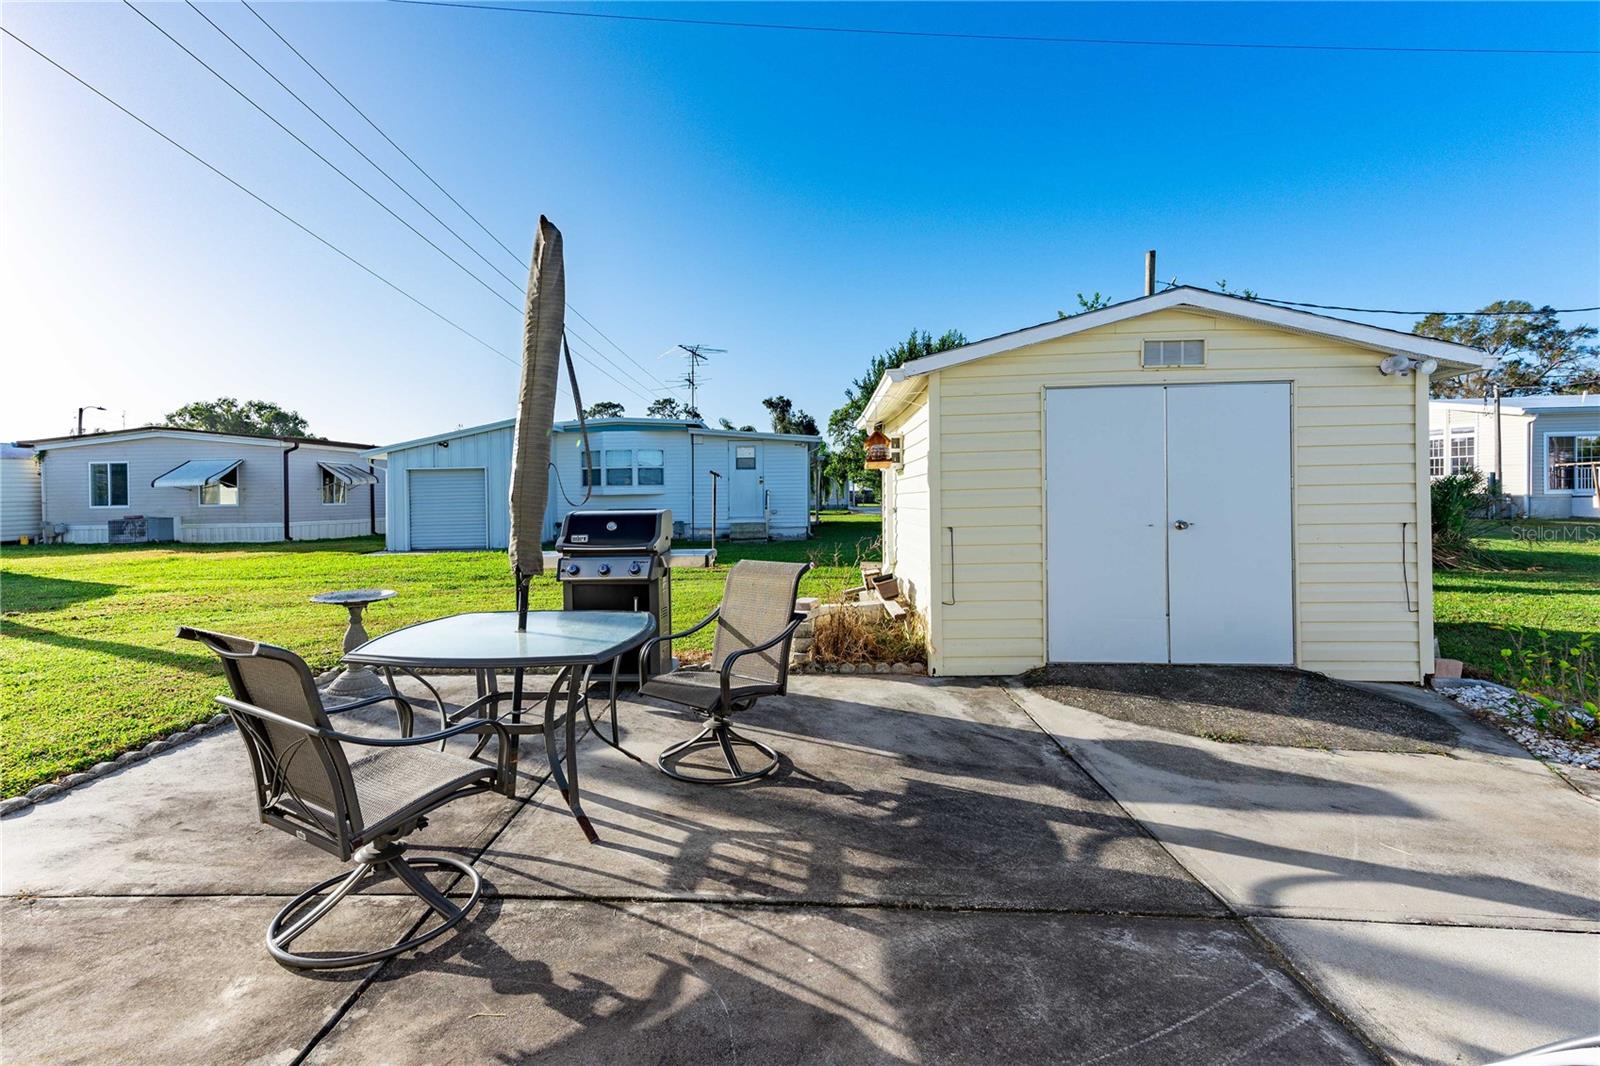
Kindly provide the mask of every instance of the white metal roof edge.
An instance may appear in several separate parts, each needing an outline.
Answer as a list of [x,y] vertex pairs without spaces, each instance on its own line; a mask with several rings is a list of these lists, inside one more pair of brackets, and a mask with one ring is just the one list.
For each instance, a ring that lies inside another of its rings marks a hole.
[[[805,442],[821,442],[821,436],[753,431],[724,430],[688,420],[666,419],[656,420],[625,417],[613,419],[586,419],[586,425],[591,432],[624,427],[637,431],[665,430],[686,431],[694,434]],[[382,458],[393,452],[476,434],[514,427],[516,419],[511,418],[369,449],[360,453],[363,457]],[[552,432],[576,432],[579,425],[576,420],[564,420],[553,424]]]
[[514,427],[515,417],[475,426],[467,427],[383,446],[379,446],[359,452],[361,456],[371,458],[384,458],[391,452],[412,448],[469,435]]
[[1180,286],[1158,293],[991,337],[906,363],[884,374],[856,425],[864,429],[883,418],[877,409],[894,383],[1049,340],[1053,340],[1165,310],[1184,307],[1250,320],[1284,329],[1326,336],[1381,351],[1426,356],[1465,370],[1485,369],[1491,362],[1485,353],[1467,346],[1187,286]]
[[[99,444],[118,443],[149,438],[174,437],[179,439],[284,449],[289,445],[278,438],[198,432],[194,433],[176,429],[140,429],[123,432],[104,433],[80,438],[69,438],[57,441],[44,441],[30,446],[41,452]],[[345,446],[339,450],[352,450]],[[328,447],[338,447],[331,445],[317,445]]]

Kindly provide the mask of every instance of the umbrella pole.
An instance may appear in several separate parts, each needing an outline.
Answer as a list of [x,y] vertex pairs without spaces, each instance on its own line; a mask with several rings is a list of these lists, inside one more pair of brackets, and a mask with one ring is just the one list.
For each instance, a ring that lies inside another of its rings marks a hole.
[[526,630],[528,613],[529,585],[529,576],[518,573],[516,577],[516,591],[517,631],[522,632]]

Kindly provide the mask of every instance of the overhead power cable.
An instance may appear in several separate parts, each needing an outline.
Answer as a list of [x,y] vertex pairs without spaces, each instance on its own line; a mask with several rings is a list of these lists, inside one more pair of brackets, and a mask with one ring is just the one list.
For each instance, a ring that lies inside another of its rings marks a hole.
[[370,191],[288,127],[264,107],[209,64],[136,6],[129,0],[123,0],[124,4],[167,39],[303,147],[374,203],[493,295],[516,311],[522,310],[516,304],[480,277],[396,212]]
[[[1388,314],[1412,316],[1518,316],[1542,313],[1547,308],[1534,308],[1527,311],[1505,310],[1446,311],[1430,310],[1400,310],[1357,307],[1275,299],[1262,296],[1251,297],[1260,302],[1287,306],[1372,314]],[[1547,309],[1557,314],[1579,313],[1600,311],[1600,306]]]
[[390,173],[353,142],[319,111],[291,88],[248,49],[209,16],[191,0],[184,0],[188,6],[257,67],[322,123],[330,131],[359,156],[480,260],[515,289],[521,292],[522,284],[498,268],[472,244],[413,194]]
[[598,19],[628,22],[810,33],[997,42],[1193,49],[1253,50],[1302,52],[1503,55],[1563,55],[1583,56],[1600,54],[1600,49],[1354,45],[1284,42],[1254,42],[1090,37],[942,31],[742,21],[524,7],[501,4],[459,2],[455,0],[389,0],[396,4],[545,16]]
[[[385,130],[291,42],[247,0],[241,0],[242,5],[271,33],[372,129],[514,261],[525,272],[529,267],[528,261],[509,247]],[[566,307],[644,375],[661,387],[650,391],[670,391],[671,387],[619,345],[595,323],[569,302]]]
[[308,236],[439,320],[514,367],[520,367],[520,360],[512,357],[369,266],[236,179],[4,26],[0,26],[1,32],[135,122]]

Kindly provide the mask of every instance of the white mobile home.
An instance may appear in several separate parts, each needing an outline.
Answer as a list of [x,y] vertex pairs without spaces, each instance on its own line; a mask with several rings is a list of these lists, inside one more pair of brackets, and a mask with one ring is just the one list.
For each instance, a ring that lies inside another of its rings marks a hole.
[[1418,681],[1433,668],[1427,399],[1430,376],[1483,368],[1483,354],[1462,346],[1183,286],[917,359],[885,374],[857,426],[898,440],[899,468],[884,471],[885,564],[897,573],[927,619],[933,671],[948,674],[1008,674],[1055,661],[1289,664],[1348,679]]
[[37,538],[41,535],[42,521],[39,471],[35,452],[32,448],[22,447],[12,444],[0,444],[0,542],[15,542],[24,537]]
[[[564,515],[574,509],[671,509],[677,537],[710,537],[714,483],[717,535],[754,539],[789,539],[807,536],[812,502],[811,457],[820,437],[720,430],[684,420],[613,418],[587,422],[593,469],[583,470],[581,435],[576,421],[555,424],[544,539],[552,540]],[[387,462],[388,548],[393,551],[505,548],[509,537],[509,478],[514,420],[509,419],[373,449],[364,454]]]
[[[149,537],[202,543],[263,542],[357,536],[384,531],[383,467],[361,457],[369,445],[304,438],[247,436],[154,426],[26,442],[37,450],[41,472],[42,526],[62,530],[68,543],[103,543],[119,540],[121,531],[144,527]],[[135,515],[145,522],[127,523]]]
[[1493,400],[1467,399],[1435,400],[1430,403],[1430,476],[1437,478],[1469,466],[1499,478],[1503,492],[1514,500],[1523,515],[1541,518],[1600,518],[1600,490],[1595,473],[1600,464],[1600,395],[1586,394],[1506,397],[1500,402],[1498,416]]

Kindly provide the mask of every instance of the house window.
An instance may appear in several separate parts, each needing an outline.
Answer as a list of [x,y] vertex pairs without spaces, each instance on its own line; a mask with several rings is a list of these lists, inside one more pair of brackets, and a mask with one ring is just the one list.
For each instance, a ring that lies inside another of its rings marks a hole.
[[735,469],[752,470],[756,469],[756,448],[752,445],[740,445],[735,448]]
[[322,503],[327,504],[343,504],[347,502],[347,494],[348,486],[325,469],[321,469],[321,487]]
[[1429,478],[1436,478],[1443,477],[1446,472],[1445,441],[1443,432],[1430,434],[1429,449]]
[[628,449],[618,450],[609,449],[604,452],[605,483],[607,487],[628,486],[634,485],[633,451]]
[[1573,465],[1600,463],[1600,435],[1551,435],[1546,438],[1547,456],[1546,473],[1547,491],[1570,491],[1591,492],[1595,489],[1594,465]]
[[202,486],[199,491],[199,501],[202,506],[234,506],[238,504],[239,494],[239,481],[238,474],[239,468],[235,466],[216,481]]
[[637,483],[641,486],[664,486],[664,451],[660,449],[650,449],[642,448],[637,450]]
[[[581,473],[581,482],[584,487],[595,487],[601,484],[601,462],[603,453],[597,450],[591,450],[587,453],[588,465]],[[584,461],[580,443],[580,464]]]
[[89,464],[91,485],[91,507],[127,507],[129,502],[127,464],[123,462],[94,462]]
[[1203,366],[1205,361],[1204,356],[1204,342],[1200,340],[1145,340],[1143,351],[1143,367],[1150,368],[1189,366]]
[[1452,431],[1449,450],[1449,469],[1452,474],[1476,468],[1476,431],[1470,428]]

